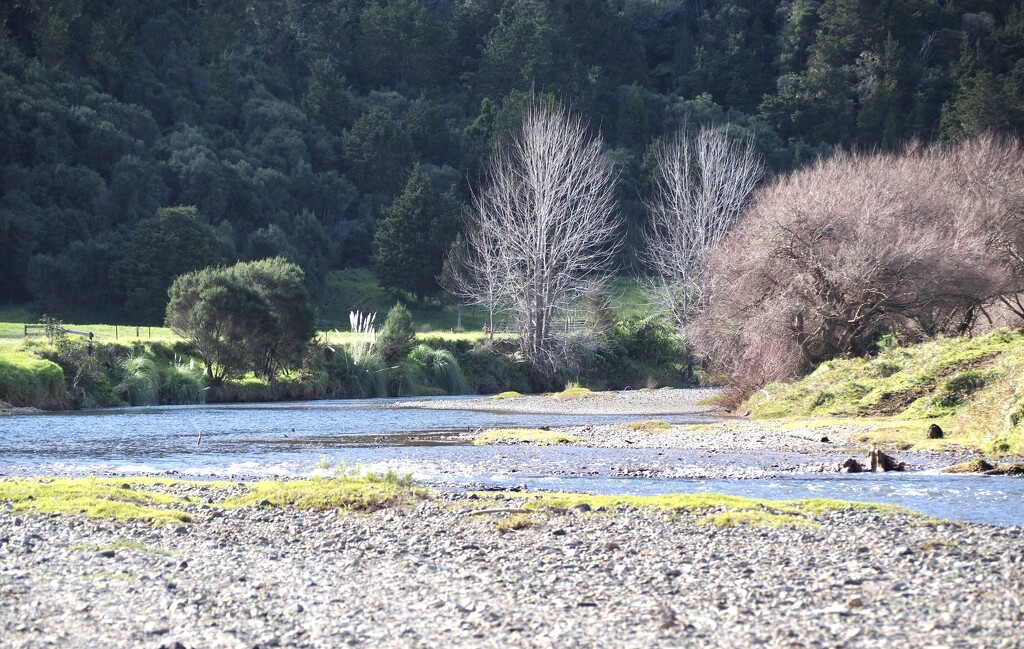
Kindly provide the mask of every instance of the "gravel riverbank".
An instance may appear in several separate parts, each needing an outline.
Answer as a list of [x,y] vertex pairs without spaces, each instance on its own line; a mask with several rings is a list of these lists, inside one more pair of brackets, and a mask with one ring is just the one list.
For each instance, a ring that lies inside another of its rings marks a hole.
[[722,646],[818,647],[939,646],[1018,647],[1024,642],[1024,530],[928,521],[899,514],[846,511],[819,515],[816,526],[715,528],[702,520],[707,514],[624,510],[606,513],[558,512],[532,515],[532,527],[501,533],[497,526],[508,514],[468,516],[468,496],[443,492],[436,499],[368,515],[253,508],[223,511],[193,505],[197,523],[156,528],[142,524],[0,512],[0,644],[11,647],[348,647],[605,647]]
[[[666,389],[592,393],[584,398],[560,399],[558,395],[534,395],[501,399],[487,398],[406,401],[394,403],[395,407],[443,410],[468,410],[513,413],[619,415],[637,415],[636,426],[602,425],[555,427],[551,429],[582,439],[568,444],[585,447],[698,451],[707,454],[708,461],[682,465],[668,461],[626,470],[621,475],[663,476],[706,478],[732,477],[741,478],[766,477],[788,473],[816,473],[833,471],[846,457],[862,457],[871,447],[860,439],[871,424],[852,422],[807,425],[781,420],[753,420],[727,416],[721,408],[707,404],[708,400],[719,393],[716,389]],[[919,451],[893,452],[913,470],[936,470],[966,461],[977,454],[969,451],[953,449],[941,452]],[[693,415],[707,420],[699,423],[665,425],[656,418],[667,415]],[[780,463],[778,454],[793,454]],[[644,420],[654,420],[654,426],[642,426]],[[764,455],[765,462],[758,461],[757,454]],[[521,443],[510,439],[503,443]]]
[[647,416],[671,414],[720,414],[725,412],[719,407],[704,402],[719,393],[718,389],[708,388],[679,389],[665,388],[654,390],[633,390],[597,392],[571,398],[562,398],[558,395],[528,395],[509,398],[479,397],[462,399],[414,400],[399,401],[388,406],[403,408],[420,408],[442,410],[465,410],[520,413],[556,414],[629,415]]

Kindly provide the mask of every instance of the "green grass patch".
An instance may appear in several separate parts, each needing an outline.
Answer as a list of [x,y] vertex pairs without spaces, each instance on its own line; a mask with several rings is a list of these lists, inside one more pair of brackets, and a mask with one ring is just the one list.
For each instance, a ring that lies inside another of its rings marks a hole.
[[[594,511],[614,511],[621,508],[674,512],[710,512],[704,521],[722,527],[743,524],[777,526],[783,524],[814,525],[814,517],[831,512],[851,510],[895,514],[918,515],[910,510],[898,506],[827,499],[775,500],[758,499],[707,493],[685,494],[671,494],[655,496],[594,495],[577,493],[536,493],[523,492],[503,494],[506,499],[522,501],[522,508],[540,511],[549,510],[566,510],[584,503]],[[481,497],[493,498],[493,494],[477,494]]]
[[474,439],[473,444],[478,445],[513,443],[528,443],[538,445],[553,445],[566,444],[585,441],[585,438],[561,432],[538,429],[489,429],[481,433]]
[[560,392],[549,395],[552,398],[556,400],[574,400],[592,397],[597,394],[588,388],[577,386],[571,386]]
[[70,399],[66,386],[63,370],[56,363],[40,358],[30,352],[4,349],[0,349],[0,400],[15,406],[28,406],[49,409],[62,409],[68,406]]
[[170,494],[136,488],[146,486],[146,482],[135,479],[60,479],[38,478],[6,480],[0,481],[0,501],[11,502],[14,511],[28,511],[48,514],[55,513],[68,515],[83,514],[91,518],[112,518],[122,522],[136,520],[144,520],[154,524],[181,523],[192,522],[190,514],[172,507],[188,502],[184,499]]
[[652,311],[652,305],[641,284],[636,278],[625,276],[615,276],[608,279],[606,284],[609,297],[609,307],[615,312],[617,317],[648,317]]
[[[67,479],[35,478],[0,480],[0,502],[10,502],[14,512],[54,513],[113,519],[120,521],[144,520],[155,525],[192,522],[191,515],[174,507],[189,503],[190,499],[167,493],[180,484],[203,488],[204,492],[216,497],[216,492],[234,487],[237,483],[219,482],[182,482],[157,478],[77,478]],[[315,510],[338,509],[348,511],[369,512],[430,497],[430,491],[414,485],[410,475],[400,475],[390,471],[383,474],[364,472],[361,477],[283,481],[264,481],[245,484],[247,493],[213,504],[229,508],[252,506],[290,507]],[[159,553],[164,551],[129,542],[119,542],[109,547]],[[72,549],[106,549],[78,546]]]
[[632,422],[625,424],[625,428],[632,432],[656,434],[669,432],[672,428],[671,424],[661,420],[654,419]]
[[518,398],[524,396],[520,392],[514,391],[507,391],[497,394],[493,395],[490,399],[499,400]]
[[367,474],[361,478],[343,477],[339,478],[283,481],[267,481],[248,484],[249,493],[225,501],[224,506],[230,508],[253,506],[292,507],[297,509],[320,510],[337,509],[349,511],[370,512],[390,507],[403,505],[418,499],[429,497],[430,491],[413,486],[410,479],[389,474],[382,476]]
[[[167,327],[130,326],[98,323],[86,324],[62,323],[65,330],[93,332],[93,342],[113,342],[130,343],[136,341],[173,343],[182,339]],[[0,324],[0,339],[24,339],[24,324],[37,324],[36,318],[12,321],[7,317]],[[33,335],[30,339],[41,340],[46,340],[45,336]],[[80,338],[74,334],[69,334],[69,338]],[[35,330],[30,333],[40,334],[42,330]]]

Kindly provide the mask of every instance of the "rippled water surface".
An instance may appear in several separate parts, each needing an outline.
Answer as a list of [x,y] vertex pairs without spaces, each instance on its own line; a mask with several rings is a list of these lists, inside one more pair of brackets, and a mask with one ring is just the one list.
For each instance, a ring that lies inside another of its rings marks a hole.
[[[468,485],[514,486],[607,493],[650,494],[704,491],[763,498],[834,498],[900,504],[933,516],[1006,525],[1024,525],[1024,479],[944,475],[927,473],[856,475],[800,473],[778,474],[781,468],[837,461],[833,455],[813,456],[774,452],[719,455],[695,451],[516,446],[471,446],[472,431],[479,428],[559,426],[629,422],[642,416],[514,414],[387,407],[394,402],[369,400],[263,404],[159,407],[0,417],[0,474],[139,472],[174,472],[196,476],[309,475],[329,467],[358,465],[412,471],[421,479]],[[734,475],[774,475],[749,479],[699,479],[684,476],[723,473]],[[674,423],[703,420],[695,415],[657,416]],[[659,477],[631,477],[648,471]]]

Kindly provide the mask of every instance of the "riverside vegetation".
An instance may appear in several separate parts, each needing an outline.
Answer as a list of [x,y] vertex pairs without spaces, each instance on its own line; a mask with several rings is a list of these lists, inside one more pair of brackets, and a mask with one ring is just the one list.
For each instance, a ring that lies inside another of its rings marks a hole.
[[[114,341],[113,326],[86,326],[99,334],[94,342],[61,333],[51,340],[21,339],[21,325],[7,327],[0,341],[0,402],[16,407],[32,407],[50,410],[128,405],[213,403],[478,393],[508,396],[532,390],[524,361],[504,346],[501,337],[491,341],[478,334],[417,333],[408,311],[399,306],[391,310],[379,332],[370,316],[353,314],[349,332],[322,331],[308,343],[302,356],[270,376],[245,367],[244,359],[215,380],[203,368],[214,358],[201,352],[194,343],[163,328],[155,329],[150,340],[126,339],[135,329],[122,327],[122,341]],[[621,388],[652,384],[677,385],[685,382],[682,349],[667,326],[654,319],[626,314],[602,335],[594,352],[578,366],[562,368],[564,380],[585,381],[594,387]],[[591,392],[575,383],[558,398],[583,398]]]
[[[1021,455],[1024,451],[1024,335],[1016,332],[999,331],[971,338],[942,338],[914,346],[897,346],[890,338],[883,342],[878,353],[870,358],[835,359],[825,362],[803,379],[773,383],[751,396],[738,410],[747,411],[756,419],[767,420],[784,418],[812,426],[827,426],[846,421],[864,424],[863,441],[893,445],[902,448],[939,449],[960,446],[993,455]],[[945,432],[941,439],[928,439],[927,429],[934,423]]]

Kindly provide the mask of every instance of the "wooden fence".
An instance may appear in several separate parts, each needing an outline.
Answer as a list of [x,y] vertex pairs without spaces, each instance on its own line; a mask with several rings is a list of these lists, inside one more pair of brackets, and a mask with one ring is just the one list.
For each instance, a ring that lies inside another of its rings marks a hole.
[[76,335],[92,340],[94,336],[93,332],[87,331],[82,331],[66,329],[62,327],[55,328],[51,325],[41,324],[24,324],[24,337],[45,336],[49,335],[50,330],[58,334],[63,335],[69,334]]

